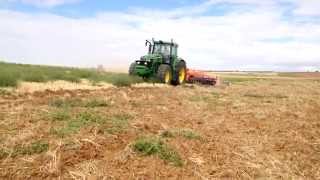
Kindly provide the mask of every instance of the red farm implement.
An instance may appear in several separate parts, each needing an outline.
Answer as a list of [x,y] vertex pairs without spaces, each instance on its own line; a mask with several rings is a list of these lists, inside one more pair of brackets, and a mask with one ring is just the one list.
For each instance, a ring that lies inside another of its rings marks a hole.
[[187,73],[186,80],[187,83],[192,83],[192,84],[196,83],[206,85],[211,85],[213,86],[217,84],[219,78],[211,76],[202,71],[197,70],[187,69]]

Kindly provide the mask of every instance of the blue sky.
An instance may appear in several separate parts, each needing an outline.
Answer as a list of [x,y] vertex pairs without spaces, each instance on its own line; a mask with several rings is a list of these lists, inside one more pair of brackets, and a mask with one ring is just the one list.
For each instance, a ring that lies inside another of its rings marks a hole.
[[[6,2],[1,6],[5,9],[28,13],[52,13],[54,14],[68,17],[79,18],[93,17],[98,13],[109,11],[116,12],[131,11],[142,8],[147,9],[164,10],[171,11],[183,7],[190,6],[190,7],[199,5],[200,4],[206,3],[206,0],[156,0],[152,1],[144,0],[137,0],[133,1],[129,0],[120,0],[120,4],[118,0],[110,0],[106,1],[100,0],[79,0],[69,3],[65,3],[54,5],[41,5],[41,3],[28,3],[19,1],[11,2]],[[236,4],[220,2],[214,6],[208,8],[202,15],[222,15],[236,8],[240,8],[244,10],[252,8],[252,7],[239,4]]]
[[180,44],[179,54],[187,61],[190,68],[226,70],[264,70],[287,71],[310,71],[319,70],[320,62],[320,1],[316,0],[303,1],[299,0],[271,0],[267,1],[255,0],[158,0],[151,1],[143,0],[130,1],[126,0],[0,0],[0,59],[7,61],[24,63],[62,65],[87,67],[102,64],[108,68],[126,69],[128,65],[132,61],[145,53],[144,40],[152,38],[167,40],[172,38]]
[[33,4],[35,3],[24,3],[20,1],[12,2],[7,2],[2,6],[7,9],[14,10],[18,10],[24,12],[32,12],[30,13],[39,12],[48,12],[57,14],[65,16],[79,17],[83,17],[94,16],[96,13],[106,11],[126,11],[132,8],[140,8],[140,7],[156,9],[164,9],[171,10],[182,6],[199,4],[205,2],[202,0],[157,0],[153,1],[143,0],[120,0],[122,1],[116,0],[79,0],[79,1],[68,3],[64,3],[56,5],[41,6],[41,3],[37,3],[38,5]]

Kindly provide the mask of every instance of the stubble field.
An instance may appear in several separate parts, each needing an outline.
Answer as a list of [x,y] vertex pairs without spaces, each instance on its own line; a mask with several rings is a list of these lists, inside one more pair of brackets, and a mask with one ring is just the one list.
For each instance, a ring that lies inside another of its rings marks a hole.
[[37,89],[32,92],[32,86],[26,89],[23,84],[13,90],[1,89],[0,94],[0,179],[147,179],[297,179],[320,179],[320,79],[316,76],[295,76],[263,75],[263,77],[255,75],[231,75],[221,74],[231,83],[214,88],[195,85],[188,85],[177,87],[147,84],[135,85],[130,87],[100,86],[96,88]]

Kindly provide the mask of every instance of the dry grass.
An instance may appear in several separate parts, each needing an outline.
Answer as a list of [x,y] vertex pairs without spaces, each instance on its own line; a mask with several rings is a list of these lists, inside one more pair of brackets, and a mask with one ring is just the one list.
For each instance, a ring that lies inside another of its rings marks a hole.
[[172,130],[165,130],[160,133],[160,136],[164,138],[173,138],[179,136],[184,137],[184,138],[192,140],[197,139],[201,139],[201,136],[196,132],[190,129],[174,129]]
[[[38,179],[136,179],[294,179],[320,179],[320,157],[320,136],[319,132],[320,124],[320,85],[319,80],[307,78],[274,78],[270,76],[264,80],[238,82],[226,87],[211,88],[198,86],[171,87],[167,86],[140,86],[128,88],[119,88],[115,87],[102,89],[96,88],[49,91],[10,92],[0,96],[0,179],[27,179],[31,177]],[[150,156],[142,156],[131,147],[141,137],[159,137],[160,134],[161,140],[143,141],[143,152],[149,152],[149,147],[156,147],[156,153]],[[178,155],[184,166],[172,166],[177,159],[167,155]],[[62,138],[51,130],[66,130]],[[163,144],[170,149],[169,153],[163,153]],[[38,141],[46,144],[42,146],[32,145]],[[56,99],[62,99],[62,101],[53,103]],[[18,152],[14,157],[11,152]],[[78,98],[80,101],[70,101]]]
[[92,86],[90,82],[83,80],[82,83],[75,83],[64,81],[52,81],[44,83],[30,82],[21,82],[18,87],[16,91],[20,93],[33,93],[39,91],[44,91],[48,90],[52,91],[69,90],[92,90],[105,89],[114,87],[112,84],[102,83],[97,84],[96,86]]

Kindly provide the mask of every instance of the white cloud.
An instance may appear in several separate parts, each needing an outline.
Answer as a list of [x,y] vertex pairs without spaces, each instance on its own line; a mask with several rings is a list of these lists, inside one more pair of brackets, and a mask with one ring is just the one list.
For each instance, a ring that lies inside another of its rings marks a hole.
[[294,12],[296,15],[311,16],[320,16],[320,1],[318,0],[294,0],[294,2],[296,5],[296,10],[295,8]]
[[287,3],[291,4],[293,7],[293,13],[296,15],[301,16],[320,16],[320,1],[318,0],[269,0],[265,1],[257,0],[208,0],[207,4],[213,4],[224,3],[237,4],[256,5],[263,7],[271,7],[275,8],[281,4]]
[[185,12],[180,9],[172,11],[150,11],[108,12],[101,13],[94,17],[75,19],[49,14],[30,14],[11,11],[0,11],[0,58],[8,59],[16,62],[46,64],[81,66],[95,66],[102,63],[108,67],[127,67],[133,60],[138,58],[145,53],[144,39],[154,37],[158,39],[169,40],[173,37],[180,45],[179,53],[188,63],[189,67],[208,69],[272,70],[313,70],[320,67],[320,25],[312,22],[303,24],[292,21],[283,21],[281,12],[276,8],[258,8],[248,12],[235,11],[222,16],[202,16],[199,10]]

